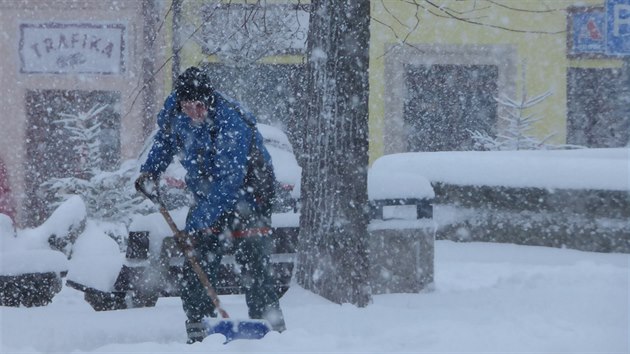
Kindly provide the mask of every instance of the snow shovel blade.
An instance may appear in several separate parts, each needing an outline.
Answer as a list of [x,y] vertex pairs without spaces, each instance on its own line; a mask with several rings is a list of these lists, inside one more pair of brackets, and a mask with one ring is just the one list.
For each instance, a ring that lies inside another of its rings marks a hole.
[[261,339],[270,331],[270,327],[267,321],[263,320],[237,320],[223,319],[218,321],[214,320],[214,321],[206,319],[207,334],[210,335],[218,333],[224,335],[226,339],[225,344],[226,344],[233,340],[242,339]]

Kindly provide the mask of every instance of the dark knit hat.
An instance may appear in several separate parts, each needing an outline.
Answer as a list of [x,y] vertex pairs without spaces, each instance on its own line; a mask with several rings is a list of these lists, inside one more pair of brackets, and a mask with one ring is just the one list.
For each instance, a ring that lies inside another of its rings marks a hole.
[[207,76],[201,69],[194,66],[187,69],[181,74],[179,76],[175,84],[175,91],[178,103],[182,101],[200,101],[205,103],[209,107],[211,106],[213,99],[213,89]]

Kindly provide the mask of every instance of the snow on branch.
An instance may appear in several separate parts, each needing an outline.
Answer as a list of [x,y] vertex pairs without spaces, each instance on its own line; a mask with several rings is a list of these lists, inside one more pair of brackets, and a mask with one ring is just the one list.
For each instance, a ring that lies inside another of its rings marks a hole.
[[215,1],[210,1],[205,5],[194,9],[195,13],[191,13],[189,22],[184,24],[182,30],[186,33],[199,26],[195,23],[201,23],[201,29],[191,37],[202,49],[206,54],[218,56],[222,61],[232,65],[248,65],[266,56],[281,54],[304,53],[309,23],[308,5],[295,4],[292,0],[285,3],[275,2],[269,5],[266,0],[248,4]]
[[536,112],[525,112],[541,104],[553,94],[551,89],[530,98],[527,94],[526,88],[525,71],[526,71],[525,64],[522,65],[522,88],[520,97],[516,98],[508,96],[504,94],[494,98],[502,108],[500,117],[498,118],[506,124],[497,134],[492,135],[487,132],[473,131],[469,131],[473,140],[475,148],[481,150],[533,150],[544,149],[575,148],[576,146],[549,144],[549,140],[555,136],[555,132],[540,138],[530,133],[533,129],[533,125],[544,118]]
[[141,210],[144,199],[137,195],[133,186],[133,181],[138,173],[138,167],[136,163],[124,163],[117,171],[104,171],[102,167],[106,165],[104,160],[105,154],[102,148],[102,131],[103,123],[101,115],[110,105],[104,104],[97,104],[85,112],[58,114],[62,118],[53,122],[62,126],[68,133],[68,139],[73,142],[73,150],[78,160],[76,168],[72,171],[68,171],[69,176],[50,178],[41,185],[38,194],[45,199],[52,199],[49,208],[54,209],[68,199],[75,195],[80,195],[86,203],[89,216],[99,219],[114,221],[128,222],[135,210]]

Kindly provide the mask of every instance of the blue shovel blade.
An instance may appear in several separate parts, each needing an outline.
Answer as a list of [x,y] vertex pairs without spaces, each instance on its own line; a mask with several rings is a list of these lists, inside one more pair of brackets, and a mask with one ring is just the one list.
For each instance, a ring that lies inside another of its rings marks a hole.
[[268,322],[263,320],[236,320],[224,319],[218,321],[206,320],[207,334],[210,335],[218,333],[224,335],[226,339],[225,344],[233,340],[240,339],[262,339],[270,330]]

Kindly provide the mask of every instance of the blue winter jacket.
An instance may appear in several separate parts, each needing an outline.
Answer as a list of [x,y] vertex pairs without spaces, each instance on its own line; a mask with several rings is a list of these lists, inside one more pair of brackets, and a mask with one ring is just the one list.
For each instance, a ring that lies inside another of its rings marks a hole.
[[251,193],[244,193],[243,186],[248,166],[249,154],[254,134],[256,134],[255,142],[267,163],[271,166],[271,158],[263,143],[263,138],[255,127],[256,119],[251,113],[245,111],[235,102],[229,100],[219,93],[214,92],[214,108],[209,110],[207,119],[201,124],[194,124],[189,117],[177,109],[175,93],[170,94],[158,116],[158,131],[154,137],[154,141],[146,162],[141,167],[141,172],[148,172],[157,178],[170,164],[175,154],[179,154],[181,163],[187,172],[185,179],[187,186],[194,196],[195,202],[189,212],[186,224],[186,231],[190,233],[216,226],[219,218],[244,206],[254,211],[258,208]]

